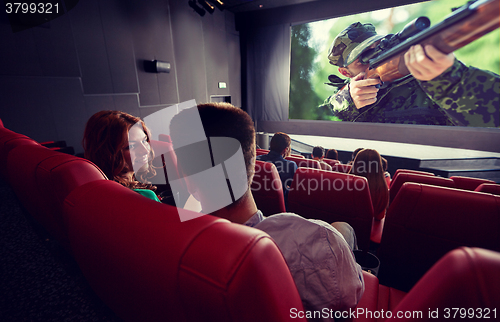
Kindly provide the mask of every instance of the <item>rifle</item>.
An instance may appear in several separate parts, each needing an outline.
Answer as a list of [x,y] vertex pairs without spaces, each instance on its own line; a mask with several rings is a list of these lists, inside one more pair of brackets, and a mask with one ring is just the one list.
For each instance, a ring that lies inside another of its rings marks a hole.
[[483,36],[499,27],[500,21],[499,9],[500,5],[500,0],[476,0],[468,3],[456,9],[442,21],[431,27],[428,17],[419,17],[405,26],[402,31],[395,35],[386,35],[374,49],[365,51],[359,58],[362,63],[369,63],[370,67],[367,73],[367,78],[380,78],[382,82],[389,82],[403,77],[410,74],[405,64],[403,56],[410,47],[417,44],[425,45],[431,44],[443,53],[448,54]]

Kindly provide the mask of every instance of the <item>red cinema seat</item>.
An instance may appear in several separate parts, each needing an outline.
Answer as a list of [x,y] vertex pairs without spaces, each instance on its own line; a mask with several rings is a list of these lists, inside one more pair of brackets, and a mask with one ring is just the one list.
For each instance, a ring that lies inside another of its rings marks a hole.
[[26,136],[12,131],[2,127],[0,127],[0,178],[7,178],[7,158],[10,151],[18,146],[25,145],[40,145],[39,143]]
[[[177,157],[174,151],[170,136],[161,133],[159,136],[160,141],[152,140],[150,142],[156,158],[153,161],[153,165],[157,167],[156,172],[157,172],[156,176],[151,179],[151,183],[159,185],[164,185],[162,189],[158,190],[164,190],[162,194],[163,198],[162,202],[172,205],[179,206],[183,206],[189,194],[184,180],[178,180],[180,177],[177,160]],[[169,180],[169,176],[171,180],[177,180],[173,190]],[[175,203],[181,203],[178,205]]]
[[484,183],[480,185],[474,190],[477,192],[483,192],[498,195],[500,195],[500,184],[496,184]]
[[316,160],[309,159],[292,156],[287,156],[289,157],[284,158],[291,161],[294,161],[297,165],[299,167],[313,168],[317,169],[321,169],[319,162]]
[[[387,311],[393,311],[395,308],[408,293],[379,284],[379,279],[370,273],[363,271],[363,277],[365,285],[365,290],[362,297],[355,308],[351,310],[357,313],[349,317],[346,312],[344,321],[368,322],[385,321],[380,315],[383,309],[384,314],[383,317],[387,316]],[[379,317],[377,320],[377,313]]]
[[416,170],[404,169],[397,169],[394,175],[394,177],[400,173],[404,172],[405,173],[409,173],[418,174],[422,175],[435,176],[435,174],[430,172]]
[[177,161],[173,152],[173,148],[172,143],[165,141],[150,140],[150,145],[154,152],[155,157],[153,161],[153,166],[156,167],[156,176],[149,180],[154,184],[168,184],[168,177],[166,167],[163,166],[164,162],[165,155],[167,155],[171,158],[170,163],[171,161],[176,168],[177,166]]
[[158,137],[159,137],[159,141],[167,142],[168,143],[172,143],[171,140],[171,139],[170,135],[164,134],[159,134]]
[[[361,313],[353,320],[358,322],[363,321],[374,321],[378,320],[372,317],[374,312],[387,312],[377,321],[405,320],[405,321],[440,320],[456,319],[481,320],[486,316],[493,318],[498,315],[497,309],[500,305],[500,274],[500,253],[479,248],[462,247],[450,251],[437,262],[418,282],[408,293],[378,284],[377,278],[364,272],[365,292],[355,310]],[[387,311],[391,311],[390,315]]]
[[256,156],[268,154],[270,151],[271,150],[263,149],[256,149]]
[[370,239],[373,243],[380,244],[384,226],[385,222],[385,216],[384,218],[380,220],[373,218],[372,226],[371,230]]
[[67,145],[66,141],[62,140],[58,141],[50,141],[40,142],[40,144],[48,148],[57,147],[66,147]]
[[[339,163],[340,165],[340,161],[336,160],[329,159],[327,158],[323,158],[323,161],[331,166],[332,166],[332,168],[338,165]],[[342,170],[341,172],[343,172]]]
[[35,173],[39,163],[48,158],[62,155],[70,158],[71,156],[51,150],[38,144],[34,145],[29,144],[16,147],[9,152],[6,162],[7,179],[16,194],[28,211],[31,207],[29,206],[31,198],[37,199],[38,197]]
[[43,227],[65,247],[69,250],[69,245],[62,212],[63,200],[72,190],[81,185],[94,180],[106,180],[104,173],[96,166],[88,160],[62,153],[56,152],[42,146],[25,145],[13,149],[9,155],[7,165],[9,183],[24,207]]
[[[428,271],[423,277],[399,304],[394,311],[409,312],[421,311],[426,314],[438,311],[440,320],[452,317],[456,314],[456,319],[473,317],[479,320],[488,315],[493,318],[494,314],[498,316],[496,310],[500,305],[500,277],[498,273],[500,269],[500,253],[478,248],[467,248],[463,247],[450,252]],[[410,321],[419,321],[418,316],[414,316]]]
[[344,173],[349,173],[351,170],[352,166],[347,164],[339,164],[341,163],[332,166],[332,171]]
[[97,295],[124,321],[267,321],[290,321],[290,308],[304,309],[294,282],[283,256],[274,241],[265,232],[208,215],[181,222],[176,208],[147,199],[115,182],[109,180],[91,182],[74,190],[65,201],[69,235],[74,256],[87,280]]
[[389,208],[385,220],[384,229],[379,249],[377,254],[381,263],[378,276],[382,284],[406,291],[410,289],[435,262],[450,250],[463,246],[477,247],[500,251],[500,236],[498,232],[500,225],[500,196],[450,188],[408,182],[405,183]]
[[430,185],[446,187],[455,187],[455,182],[449,178],[445,178],[433,176],[411,173],[407,172],[403,172],[397,174],[392,180],[390,191],[390,202],[392,202],[403,185],[404,183],[409,182],[421,183]]
[[460,176],[451,176],[450,179],[454,180],[455,186],[456,188],[461,189],[473,191],[480,185],[484,183],[493,184],[495,184],[495,182],[491,180],[485,179],[468,177]]
[[69,146],[64,147],[51,147],[48,149],[62,153],[70,154],[71,155],[75,155],[75,152],[73,147],[71,146]]
[[392,181],[390,175],[389,175],[385,177],[386,182],[388,187],[390,187]]
[[40,145],[39,143],[25,135],[15,132],[3,127],[0,127],[0,158],[6,158],[6,156],[10,150],[19,145],[29,144]]
[[290,156],[297,158],[305,159],[305,156],[304,156],[300,154],[291,154]]
[[259,210],[261,210],[265,217],[267,216],[279,213],[286,212],[282,184],[276,167],[273,163],[257,160],[255,162],[255,172],[251,187],[253,197]]
[[309,219],[320,219],[329,223],[340,221],[347,222],[354,228],[358,243],[358,247],[363,250],[368,250],[369,248],[373,216],[373,209],[367,179],[363,177],[335,172],[308,168],[299,168],[296,172],[292,183],[288,198],[288,210]]
[[[0,126],[0,139],[2,139],[4,136],[13,135],[13,134],[22,135],[18,133],[8,129],[2,126]],[[0,143],[1,142],[3,141],[0,141]]]
[[169,135],[159,134],[160,140],[161,141],[151,140],[151,145],[155,154],[155,159],[161,156],[162,164],[167,165],[162,169],[164,170],[165,180],[168,184],[168,178],[167,169],[168,169],[174,172],[173,177],[178,178],[179,174],[177,167],[177,158],[175,154],[171,140]]

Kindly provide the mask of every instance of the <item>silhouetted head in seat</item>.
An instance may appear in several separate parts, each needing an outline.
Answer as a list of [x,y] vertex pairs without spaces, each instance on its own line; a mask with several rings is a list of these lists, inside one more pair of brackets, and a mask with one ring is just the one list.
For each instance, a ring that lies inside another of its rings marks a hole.
[[270,151],[273,151],[283,156],[283,157],[287,157],[291,155],[291,139],[286,133],[280,132],[276,132],[271,139],[270,144]]
[[114,180],[127,187],[133,189],[147,189],[154,190],[157,188],[147,183],[148,179],[154,176],[156,172],[152,165],[152,161],[154,157],[154,153],[150,145],[150,133],[143,121],[139,118],[124,112],[118,111],[101,111],[94,114],[87,122],[83,138],[84,156],[101,168],[108,178]]
[[352,165],[355,159],[357,154],[362,150],[365,148],[358,148],[352,152],[351,159],[348,163],[348,164]]
[[338,160],[338,153],[336,149],[329,149],[325,154],[325,158],[333,160]]

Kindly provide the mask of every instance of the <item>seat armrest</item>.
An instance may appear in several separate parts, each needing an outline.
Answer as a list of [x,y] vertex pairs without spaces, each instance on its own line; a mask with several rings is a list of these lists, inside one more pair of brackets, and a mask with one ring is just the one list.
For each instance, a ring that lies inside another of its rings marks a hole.
[[[372,274],[362,270],[364,280],[365,288],[363,295],[355,308],[352,309],[352,311],[361,312],[365,312],[369,311],[373,312],[377,310],[378,304],[379,285],[379,281],[377,277]],[[365,314],[356,314],[356,318],[352,319],[352,321],[361,322],[375,322],[376,320],[373,316],[371,317]]]

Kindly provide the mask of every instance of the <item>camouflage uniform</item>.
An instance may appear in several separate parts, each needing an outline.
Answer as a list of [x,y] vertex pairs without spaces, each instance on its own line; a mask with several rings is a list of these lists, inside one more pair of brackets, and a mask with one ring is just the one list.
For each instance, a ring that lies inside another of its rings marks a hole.
[[[356,109],[349,92],[348,80],[343,80],[335,76],[331,77],[329,85],[337,87],[335,93],[326,99],[320,108],[328,108],[336,118],[343,121],[443,125],[453,125],[483,127],[500,127],[500,76],[494,73],[466,66],[456,59],[453,66],[437,77],[430,81],[420,81],[409,75],[391,83],[386,87],[379,90],[376,102],[360,109]],[[349,39],[344,31],[355,29],[359,30],[370,24],[362,25],[358,23],[350,26],[336,37],[330,51],[329,59],[332,64],[345,67],[354,61],[364,49],[370,45],[365,40],[358,42],[358,46],[350,52],[334,50],[339,47],[347,48],[353,44],[345,45],[345,43],[356,43],[358,39]]]

